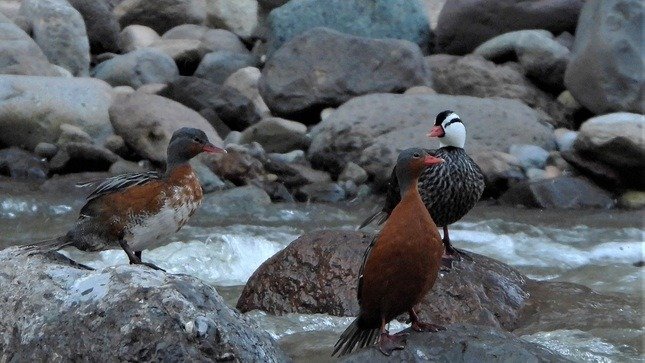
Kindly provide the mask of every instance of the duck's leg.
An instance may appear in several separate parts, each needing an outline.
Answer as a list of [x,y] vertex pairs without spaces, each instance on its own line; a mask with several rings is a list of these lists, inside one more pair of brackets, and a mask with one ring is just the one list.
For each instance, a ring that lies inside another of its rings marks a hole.
[[407,343],[407,339],[408,333],[398,333],[391,336],[388,331],[385,327],[388,321],[382,320],[379,339],[378,343],[379,351],[386,356],[390,356],[394,350],[399,350],[404,349]]
[[120,239],[119,242],[120,245],[129,258],[130,264],[139,264],[144,265],[157,270],[166,271],[151,263],[143,262],[141,259],[141,251],[134,252],[130,247],[125,239]]
[[445,330],[445,327],[438,325],[430,323],[421,322],[414,308],[410,308],[409,313],[410,319],[412,324],[411,325],[412,329],[418,332],[422,332],[427,331],[432,332],[436,332],[441,330]]
[[445,249],[445,253],[442,257],[442,265],[449,270],[452,266],[452,260],[461,260],[461,256],[471,261],[473,260],[469,254],[462,250],[453,247],[450,241],[449,232],[447,226],[443,226],[443,241]]

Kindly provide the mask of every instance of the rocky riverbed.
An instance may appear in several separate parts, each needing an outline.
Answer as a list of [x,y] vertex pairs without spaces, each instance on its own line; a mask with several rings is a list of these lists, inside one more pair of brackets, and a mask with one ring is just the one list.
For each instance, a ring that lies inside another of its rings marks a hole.
[[[637,0],[508,1],[382,0],[0,0],[0,249],[2,283],[0,360],[29,359],[45,354],[71,354],[67,359],[104,359],[107,350],[118,350],[120,359],[140,359],[325,361],[336,338],[356,313],[355,276],[364,242],[374,230],[353,231],[363,218],[377,209],[397,153],[411,146],[438,147],[425,136],[438,113],[450,108],[460,115],[467,129],[466,149],[486,175],[486,188],[481,203],[451,230],[457,246],[473,251],[473,261],[465,261],[443,276],[424,304],[427,316],[449,325],[447,331],[434,335],[412,334],[410,350],[397,353],[398,360],[491,361],[636,361],[642,357],[642,311],[645,186],[645,133],[642,38],[643,8]],[[213,143],[229,150],[225,155],[199,157],[192,161],[205,193],[204,206],[167,245],[144,253],[170,275],[127,266],[122,250],[89,254],[67,249],[62,253],[97,270],[82,270],[55,256],[23,256],[13,247],[66,233],[90,191],[74,184],[118,174],[164,169],[169,136],[182,126],[201,128]],[[87,334],[69,351],[60,350],[73,335],[63,311],[80,315]],[[379,360],[370,350],[348,357],[348,361]],[[138,299],[142,304],[121,309],[112,305]],[[135,342],[137,335],[158,343]],[[103,344],[121,333],[126,338]],[[393,323],[392,330],[404,329],[403,323]]]

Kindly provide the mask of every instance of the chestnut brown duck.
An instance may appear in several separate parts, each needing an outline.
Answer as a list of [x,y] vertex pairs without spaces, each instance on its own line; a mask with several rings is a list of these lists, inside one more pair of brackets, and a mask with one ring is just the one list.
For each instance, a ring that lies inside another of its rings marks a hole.
[[444,249],[439,232],[424,204],[418,189],[418,178],[424,169],[437,167],[443,160],[428,154],[425,150],[417,148],[405,150],[399,155],[396,166],[396,175],[400,191],[401,200],[393,209],[381,230],[367,249],[360,269],[357,293],[360,309],[359,315],[341,336],[335,346],[332,354],[341,356],[371,345],[378,341],[379,350],[386,355],[390,355],[393,350],[405,348],[407,334],[402,333],[390,335],[386,328],[388,323],[402,313],[408,313],[412,323],[412,328],[417,331],[436,331],[444,328],[437,325],[421,322],[415,311],[415,307],[433,286],[440,270],[442,254]]
[[[424,169],[419,178],[419,190],[424,204],[438,227],[443,227],[443,242],[445,247],[444,264],[450,268],[452,259],[459,259],[460,255],[467,255],[462,251],[455,248],[451,245],[448,229],[449,225],[459,220],[470,211],[481,198],[485,185],[485,178],[480,168],[467,154],[464,149],[466,134],[466,130],[463,122],[455,112],[447,110],[436,115],[435,124],[427,136],[440,138],[440,149],[425,151],[444,160],[442,164]],[[401,199],[395,167],[388,182],[386,200],[382,210],[370,216],[361,224],[360,229],[379,218],[379,225],[389,216]]]

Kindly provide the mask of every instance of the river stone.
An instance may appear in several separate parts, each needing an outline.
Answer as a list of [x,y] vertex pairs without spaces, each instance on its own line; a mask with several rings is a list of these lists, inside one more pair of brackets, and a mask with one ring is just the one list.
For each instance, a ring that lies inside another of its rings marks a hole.
[[149,27],[162,34],[175,26],[188,23],[193,24],[202,24],[206,16],[206,0],[125,0],[118,5],[113,11],[119,22],[122,28],[132,24],[144,25]]
[[309,145],[310,141],[306,135],[307,131],[307,127],[301,123],[280,118],[274,117],[268,117],[242,131],[242,137],[240,141],[243,143],[249,143],[255,141],[261,144],[267,152],[273,152],[282,153],[298,149],[306,149]]
[[628,190],[627,192],[623,193],[620,197],[618,201],[620,207],[628,209],[645,209],[645,191]]
[[220,28],[228,30],[236,34],[243,39],[250,39],[254,34],[259,22],[258,15],[258,4],[257,0],[238,0],[234,1],[226,0],[210,0],[207,4],[207,12],[206,25],[215,28]]
[[37,44],[21,29],[0,12],[0,74],[30,75],[37,76],[60,76],[61,74],[49,61]]
[[5,149],[0,149],[0,175],[8,176],[8,177],[20,179],[32,179],[39,180],[46,179],[49,172],[48,164],[35,155],[19,148],[15,147]]
[[257,61],[256,57],[249,53],[242,53],[223,50],[221,51],[217,51],[206,54],[193,74],[197,77],[203,78],[218,84],[223,84],[230,75],[242,68],[256,65]]
[[358,185],[364,183],[368,180],[368,176],[367,172],[358,165],[350,161],[346,165],[341,173],[338,178],[339,181],[351,181]]
[[0,76],[0,144],[21,147],[31,151],[41,142],[55,143],[60,133],[60,125],[65,123],[79,127],[100,144],[113,133],[108,112],[112,99],[111,87],[103,81],[87,78],[38,77],[22,76],[5,76]]
[[111,165],[120,159],[118,156],[106,148],[102,146],[84,142],[67,142],[60,146],[56,155],[49,161],[49,165],[52,171],[57,174],[74,173],[84,171],[106,171],[110,169]]
[[553,131],[556,139],[557,147],[559,151],[566,151],[571,150],[579,132],[574,131],[564,128],[560,128]]
[[311,130],[312,143],[308,154],[313,166],[330,172],[336,177],[348,160],[354,161],[372,176],[377,187],[381,187],[386,183],[399,152],[413,145],[435,148],[439,146],[436,140],[429,140],[426,135],[438,113],[447,109],[452,109],[460,115],[468,130],[466,145],[466,150],[488,149],[506,151],[513,144],[534,144],[549,150],[554,149],[554,138],[552,128],[548,125],[538,121],[538,114],[526,105],[516,100],[504,99],[485,99],[466,96],[373,94],[355,98],[344,104]]
[[485,189],[481,199],[493,198],[497,199],[501,195],[513,184],[526,178],[519,161],[515,156],[500,151],[492,150],[486,150],[473,153],[469,156],[475,161],[482,171],[485,177]]
[[179,74],[177,66],[172,58],[163,52],[159,50],[148,48],[143,48],[121,55],[116,56],[97,65],[93,71],[93,77],[102,79],[114,86],[125,85],[137,88],[145,84],[154,83],[166,83],[175,79]]
[[149,49],[154,49],[162,52],[172,58],[177,66],[180,75],[192,75],[195,71],[202,60],[202,59],[209,51],[203,44],[202,42],[196,39],[164,39],[162,38],[149,45]]
[[543,169],[546,165],[547,160],[549,156],[549,152],[538,146],[534,145],[527,145],[525,144],[521,145],[513,144],[509,149],[509,153],[515,157],[516,157],[520,165],[526,170],[532,168]]
[[576,32],[572,58],[566,70],[565,79],[566,85],[578,102],[596,114],[618,111],[645,112],[645,84],[643,80],[643,71],[645,56],[643,52],[643,29],[644,13],[642,1],[636,0],[588,0],[582,11]]
[[257,68],[253,67],[246,67],[238,70],[229,76],[224,83],[224,85],[234,88],[253,102],[257,111],[264,116],[270,116],[270,111],[259,92],[258,86],[261,75],[261,71]]
[[20,18],[25,30],[30,33],[50,62],[69,70],[74,76],[85,77],[89,76],[90,53],[88,36],[83,18],[80,13],[65,0],[23,0],[20,10]]
[[162,35],[162,39],[192,39],[199,40],[205,48],[212,52],[215,51],[228,51],[236,53],[245,54],[249,53],[243,42],[233,33],[224,29],[214,29],[199,25],[191,24],[182,24],[171,29]]
[[291,39],[313,28],[324,27],[355,36],[380,39],[385,38],[403,39],[415,43],[425,51],[430,47],[431,33],[427,17],[420,1],[398,0],[329,0],[325,1],[311,0],[293,0],[273,10],[268,17],[269,32],[268,39],[268,51],[270,55]]
[[134,25],[129,25],[123,29],[119,35],[119,45],[122,51],[126,53],[131,52],[140,48],[143,48],[148,46],[161,37],[151,28],[146,26],[133,24]]
[[453,324],[448,326],[446,330],[433,333],[420,333],[407,328],[403,333],[408,333],[406,349],[400,350],[395,350],[390,357],[385,356],[375,347],[360,350],[350,355],[341,358],[340,362],[346,363],[377,362],[500,362],[564,363],[573,361],[538,344],[525,341],[513,334],[490,327],[465,324]]
[[111,52],[115,53],[119,52],[118,40],[120,27],[114,15],[111,10],[111,8],[105,0],[95,0],[91,1],[85,0],[67,0],[81,15],[84,20],[89,40],[90,47],[92,54],[100,54],[106,52]]
[[479,56],[469,55],[461,57],[442,54],[426,57],[426,61],[432,72],[433,88],[437,93],[456,95],[466,95],[484,98],[491,98],[496,97],[517,99],[538,110],[545,115],[541,117],[555,126],[571,126],[568,117],[566,108],[547,93],[538,88],[525,76],[517,64],[510,62],[498,65]]
[[297,163],[290,164],[273,159],[271,162],[266,162],[265,167],[267,171],[277,176],[277,181],[289,188],[295,188],[310,184],[323,184],[332,182],[329,173],[311,168],[311,167],[305,164]]
[[208,165],[216,174],[222,178],[230,181],[236,185],[247,185],[249,181],[260,178],[266,174],[265,170],[261,161],[250,153],[248,150],[233,149],[231,145],[227,145],[227,149],[228,153],[220,156],[216,159],[211,161]]
[[172,99],[185,105],[199,112],[203,112],[206,109],[212,109],[223,122],[232,130],[241,131],[254,124],[260,121],[261,116],[255,108],[253,102],[233,88],[226,86],[217,84],[207,80],[195,77],[179,77],[174,81],[169,83],[166,88],[159,92],[159,95]]
[[566,31],[574,33],[579,14],[585,0],[532,0],[519,2],[515,0],[453,0],[446,2],[439,16],[438,24],[435,30],[438,52],[461,55],[472,52],[476,47],[489,39],[501,34],[516,30],[527,29],[544,29],[556,34]]
[[[324,230],[305,234],[262,264],[249,279],[237,304],[237,308],[243,312],[258,309],[274,314],[301,313],[310,314],[321,313],[342,316],[356,316],[359,309],[356,294],[358,273],[364,252],[372,238],[369,234],[356,231]],[[446,324],[455,322],[468,323],[511,329],[528,295],[525,289],[525,278],[510,267],[489,258],[471,253],[474,261],[464,261],[454,265],[451,272],[440,276],[432,290],[422,301],[419,312],[421,318],[437,324]]]
[[567,176],[562,176],[556,178],[518,183],[509,189],[500,199],[502,203],[510,205],[521,205],[532,208],[551,209],[582,209],[586,208],[609,209],[616,204],[610,193],[583,178]]
[[211,143],[221,147],[222,140],[210,124],[196,112],[175,101],[159,96],[136,92],[132,94],[117,96],[109,110],[112,124],[117,134],[123,137],[127,145],[141,157],[157,162],[166,162],[166,150],[171,137],[174,132],[182,127],[191,127],[199,129],[205,132]]
[[430,76],[420,51],[416,45],[406,41],[391,39],[372,39],[353,36],[322,28],[315,28],[295,37],[278,50],[266,63],[259,86],[260,93],[271,110],[282,115],[289,115],[313,111],[317,113],[325,107],[335,107],[355,96],[378,92],[401,92],[412,86],[430,84]]
[[72,266],[58,253],[28,256],[18,248],[12,247],[0,252],[1,265],[0,284],[12,289],[0,289],[0,351],[2,360],[39,361],[51,356],[66,361],[80,360],[85,361],[212,361],[225,360],[283,362],[289,360],[270,336],[261,330],[249,319],[229,308],[215,289],[196,278],[185,275],[172,275],[140,266],[124,265],[97,270],[86,270]]

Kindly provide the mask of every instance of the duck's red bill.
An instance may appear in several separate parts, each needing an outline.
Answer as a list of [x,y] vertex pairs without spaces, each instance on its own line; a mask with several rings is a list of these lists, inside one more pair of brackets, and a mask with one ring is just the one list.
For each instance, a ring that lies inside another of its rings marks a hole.
[[445,132],[442,126],[433,126],[433,127],[427,135],[429,137],[443,137],[445,134]]
[[225,149],[217,147],[215,145],[208,143],[203,146],[202,151],[208,153],[227,153],[227,151]]
[[428,166],[442,163],[445,161],[441,158],[436,157],[429,155],[425,157],[424,162],[425,165]]

